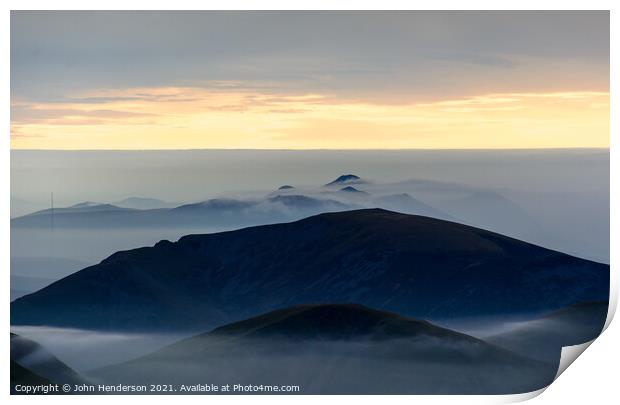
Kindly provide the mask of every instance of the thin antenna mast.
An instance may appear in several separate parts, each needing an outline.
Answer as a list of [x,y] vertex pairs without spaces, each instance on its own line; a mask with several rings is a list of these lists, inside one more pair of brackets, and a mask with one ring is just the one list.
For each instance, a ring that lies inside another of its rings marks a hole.
[[55,193],[51,192],[51,199],[50,197],[51,205],[51,230],[53,234],[54,228],[54,194]]

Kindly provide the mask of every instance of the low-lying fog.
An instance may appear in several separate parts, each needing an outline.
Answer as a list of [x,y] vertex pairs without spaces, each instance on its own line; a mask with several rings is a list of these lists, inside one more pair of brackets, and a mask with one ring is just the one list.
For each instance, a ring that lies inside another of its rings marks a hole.
[[532,361],[491,347],[424,336],[413,339],[372,342],[360,340],[343,342],[333,341],[245,341],[229,342],[216,339],[202,349],[201,342],[194,343],[199,347],[187,346],[116,367],[105,368],[88,374],[92,381],[114,384],[201,384],[210,383],[218,385],[235,384],[299,385],[302,393],[375,393],[403,394],[408,393],[480,394],[525,392],[537,389],[549,383],[555,374],[553,365]]
[[[529,320],[512,320],[504,318],[463,319],[450,322],[438,322],[437,325],[478,338],[532,359],[552,363],[558,360],[562,346],[580,344],[594,339],[600,332],[605,321],[606,312],[604,304],[583,308],[579,308]],[[21,326],[12,326],[11,331],[41,344],[70,366],[80,371],[90,370],[131,360],[150,353],[191,335],[187,334],[105,332],[53,327]]]
[[94,383],[125,384],[239,384],[300,385],[304,393],[471,393],[509,393],[526,392],[540,388],[551,382],[556,373],[562,347],[587,342],[598,336],[605,321],[607,306],[604,302],[575,305],[546,315],[525,320],[513,320],[502,318],[458,319],[441,326],[482,339],[483,343],[458,334],[437,335],[415,334],[410,337],[385,340],[369,340],[362,335],[345,341],[313,340],[300,340],[275,336],[261,339],[209,334],[193,337],[181,334],[145,334],[114,332],[102,332],[46,327],[12,327],[12,332],[40,343],[46,349]]
[[146,334],[115,332],[103,332],[64,328],[29,326],[11,326],[11,332],[32,340],[40,344],[62,361],[77,371],[84,371],[118,363],[139,357],[179,340],[188,336],[183,334],[160,334],[150,333]]

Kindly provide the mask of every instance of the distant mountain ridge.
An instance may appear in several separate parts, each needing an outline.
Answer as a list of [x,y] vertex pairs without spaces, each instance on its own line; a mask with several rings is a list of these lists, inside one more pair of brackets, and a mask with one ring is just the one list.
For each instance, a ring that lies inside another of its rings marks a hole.
[[48,216],[53,213],[55,217],[61,218],[65,215],[76,214],[101,213],[102,212],[124,212],[133,211],[133,209],[123,208],[110,204],[91,202],[87,201],[67,207],[58,207],[45,209],[37,212],[13,219],[14,222],[19,222],[21,218],[28,218],[44,216]]
[[213,234],[185,236],[177,242],[162,241],[153,246],[115,253],[100,263],[73,274],[37,292],[15,300],[11,305],[11,322],[15,325],[48,325],[107,330],[203,330],[278,308],[299,304],[356,302],[370,307],[424,319],[544,313],[583,301],[607,301],[609,292],[609,266],[573,257],[480,229],[426,217],[400,214],[379,209],[367,209],[318,215],[296,222],[262,226]]
[[224,226],[235,227],[289,221],[324,212],[341,211],[360,208],[358,204],[342,202],[328,197],[317,197],[295,194],[283,194],[257,199],[216,198],[196,203],[186,204],[171,208],[138,209],[134,208],[123,208],[108,204],[101,204],[43,210],[10,220],[13,228],[50,228],[54,216],[53,224],[57,228],[130,228],[185,227],[189,229],[204,227]]
[[[389,184],[370,182],[354,174],[345,174],[322,186],[306,186],[294,187],[287,185],[260,195],[250,193],[244,196],[224,196],[194,203],[174,204],[148,198],[132,197],[110,204],[88,203],[54,210],[54,227],[58,229],[161,229],[161,238],[166,237],[165,229],[177,228],[191,230],[233,229],[242,227],[292,221],[316,214],[365,208],[380,208],[410,214],[427,216],[459,222],[528,240],[538,240],[543,231],[537,223],[521,208],[495,191],[476,189],[461,185],[425,180],[415,180]],[[11,219],[11,229],[50,229],[52,211],[48,209]]]
[[144,209],[173,208],[181,204],[168,202],[153,198],[137,197],[129,197],[127,198],[113,202],[112,204],[123,208]]

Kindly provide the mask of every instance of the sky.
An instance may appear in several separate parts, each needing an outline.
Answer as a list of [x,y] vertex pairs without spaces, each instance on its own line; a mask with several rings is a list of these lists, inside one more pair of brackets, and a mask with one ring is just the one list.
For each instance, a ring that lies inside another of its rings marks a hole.
[[609,147],[609,12],[476,12],[263,12],[121,12],[13,11],[11,17],[11,149],[394,149],[417,148],[444,149]]

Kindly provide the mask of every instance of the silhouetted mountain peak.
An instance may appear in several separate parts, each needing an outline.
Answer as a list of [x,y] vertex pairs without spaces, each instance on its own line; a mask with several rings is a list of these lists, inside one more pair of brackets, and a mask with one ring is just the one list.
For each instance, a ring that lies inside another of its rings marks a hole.
[[357,176],[352,174],[346,174],[340,176],[331,182],[327,183],[326,186],[337,185],[351,184],[355,184],[362,183],[363,182],[360,177]]
[[278,190],[286,190],[292,189],[296,188],[290,185],[283,185],[279,187]]
[[359,190],[354,187],[350,186],[345,187],[340,189],[341,192],[352,193],[363,194],[367,194],[366,192]]
[[[183,236],[178,242],[161,242],[156,246],[115,253],[97,265],[89,267],[36,292],[11,302],[11,319],[14,325],[51,325],[101,329],[169,330],[176,329],[203,330],[279,308],[298,304],[353,302],[418,318],[437,320],[459,316],[482,316],[549,312],[578,302],[607,299],[609,286],[608,266],[576,258],[478,228],[422,216],[401,214],[378,208],[320,214],[295,222],[259,226],[221,233]],[[295,204],[306,200],[302,196],[272,197]]]

